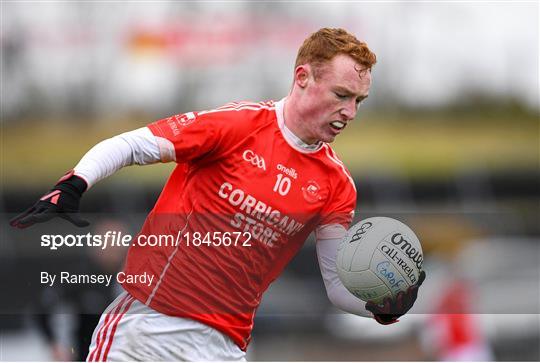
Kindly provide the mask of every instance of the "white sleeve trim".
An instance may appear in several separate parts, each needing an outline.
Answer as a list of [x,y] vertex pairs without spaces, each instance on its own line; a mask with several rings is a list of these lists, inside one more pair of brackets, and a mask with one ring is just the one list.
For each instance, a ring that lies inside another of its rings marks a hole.
[[171,143],[168,148],[172,147],[172,154],[167,149],[167,144],[160,140],[164,138],[154,136],[146,126],[135,130],[118,135],[100,142],[87,152],[80,161],[74,168],[75,174],[83,178],[88,184],[89,188],[97,182],[111,175],[123,167],[135,164],[140,165],[145,165],[155,163],[161,161],[165,162],[174,160],[174,148]]
[[336,261],[337,251],[341,238],[333,239],[322,239],[317,238],[316,249],[322,276],[328,297],[334,306],[344,311],[357,315],[365,317],[373,317],[372,313],[365,309],[365,302],[357,298],[346,289],[339,278],[336,268]]
[[158,146],[160,154],[161,162],[165,162],[163,163],[174,161],[176,160],[176,155],[174,145],[171,141],[165,138],[157,136],[154,136]]

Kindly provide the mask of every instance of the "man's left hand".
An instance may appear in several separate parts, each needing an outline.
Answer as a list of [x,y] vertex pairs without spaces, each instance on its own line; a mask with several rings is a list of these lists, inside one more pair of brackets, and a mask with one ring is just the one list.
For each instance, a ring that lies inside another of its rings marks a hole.
[[420,287],[425,279],[426,275],[424,271],[421,271],[419,277],[418,282],[414,285],[410,287],[404,292],[399,292],[394,300],[389,297],[384,299],[383,304],[378,305],[370,301],[366,303],[366,309],[373,313],[375,320],[381,324],[386,325],[392,324],[398,322],[398,318],[410,310],[416,301],[419,287]]

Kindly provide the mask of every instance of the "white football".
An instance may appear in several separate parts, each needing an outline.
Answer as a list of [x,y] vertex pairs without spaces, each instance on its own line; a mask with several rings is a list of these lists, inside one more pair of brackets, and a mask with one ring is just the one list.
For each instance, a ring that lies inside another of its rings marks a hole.
[[395,297],[401,291],[405,291],[410,286],[417,282],[422,268],[423,256],[421,245],[417,237],[409,227],[400,221],[386,217],[373,217],[361,221],[350,228],[338,247],[336,263],[339,277],[345,287],[354,295],[364,301],[372,301],[379,304],[387,297]]

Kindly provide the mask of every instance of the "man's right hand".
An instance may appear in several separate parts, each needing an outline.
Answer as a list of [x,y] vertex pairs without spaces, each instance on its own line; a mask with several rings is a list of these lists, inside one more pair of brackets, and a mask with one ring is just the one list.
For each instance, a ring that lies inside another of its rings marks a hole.
[[378,305],[368,301],[366,304],[366,309],[373,313],[375,321],[383,325],[387,325],[395,323],[399,321],[398,318],[408,312],[412,307],[417,298],[419,288],[427,277],[425,271],[421,271],[419,275],[418,282],[414,285],[409,287],[406,291],[400,291],[395,299],[388,298],[384,299],[383,304]]
[[75,175],[73,170],[65,174],[58,182],[52,190],[47,193],[31,207],[26,210],[22,213],[10,220],[10,226],[18,228],[26,228],[36,223],[40,223],[45,222],[55,217],[60,217],[70,222],[79,227],[87,227],[90,223],[78,216],[80,199],[83,193],[87,188],[87,183],[81,178]]

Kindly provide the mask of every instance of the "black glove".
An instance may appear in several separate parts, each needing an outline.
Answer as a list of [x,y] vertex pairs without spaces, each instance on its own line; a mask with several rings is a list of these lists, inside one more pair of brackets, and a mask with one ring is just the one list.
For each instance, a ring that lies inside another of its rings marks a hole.
[[37,202],[31,207],[9,221],[11,227],[26,228],[36,223],[41,223],[49,220],[55,217],[60,217],[70,222],[79,227],[85,227],[89,225],[89,222],[79,217],[78,213],[79,209],[79,202],[83,193],[87,188],[87,183],[81,178],[75,175],[72,169],[62,177],[51,191],[46,194]]
[[366,303],[366,309],[373,313],[375,320],[382,325],[388,325],[397,322],[399,317],[403,315],[412,308],[417,297],[419,287],[420,287],[425,279],[426,275],[424,271],[420,271],[418,282],[415,285],[411,286],[404,292],[399,292],[394,301],[389,297],[385,298],[382,305],[378,305],[370,301]]

